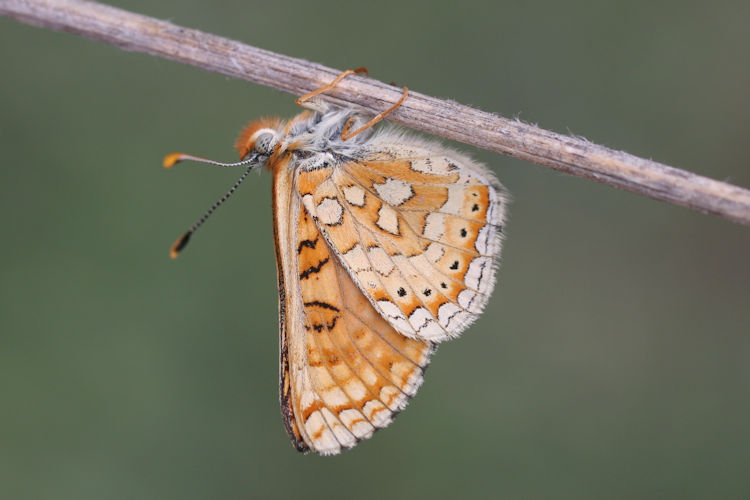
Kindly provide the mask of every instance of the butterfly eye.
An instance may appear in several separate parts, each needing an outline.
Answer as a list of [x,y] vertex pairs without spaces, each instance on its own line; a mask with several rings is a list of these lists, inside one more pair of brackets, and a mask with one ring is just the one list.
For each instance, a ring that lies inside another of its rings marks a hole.
[[277,141],[275,135],[269,132],[267,132],[259,135],[256,140],[254,146],[254,150],[263,155],[270,155],[273,151],[274,145],[275,147]]

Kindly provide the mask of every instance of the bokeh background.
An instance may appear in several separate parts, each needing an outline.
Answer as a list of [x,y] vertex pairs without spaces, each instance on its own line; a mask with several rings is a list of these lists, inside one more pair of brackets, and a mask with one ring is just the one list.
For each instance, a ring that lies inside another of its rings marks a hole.
[[[288,94],[84,39],[0,19],[0,213],[0,497],[37,499],[305,498],[748,498],[750,491],[750,229],[485,151],[462,147],[492,167],[514,196],[500,278],[487,312],[461,339],[441,346],[417,397],[388,429],[338,457],[303,456],[293,451],[282,428],[277,401],[277,303],[268,173],[253,176],[198,234],[180,260],[169,261],[168,245],[235,181],[237,173],[193,164],[167,172],[160,165],[163,154],[181,149],[218,159],[233,160],[232,141],[246,121],[264,115],[290,116],[299,111]],[[340,69],[367,65],[373,77],[531,122],[715,178],[749,187],[750,3],[725,0],[709,2],[597,1],[340,2],[336,1],[198,2],[123,0],[111,4]]]

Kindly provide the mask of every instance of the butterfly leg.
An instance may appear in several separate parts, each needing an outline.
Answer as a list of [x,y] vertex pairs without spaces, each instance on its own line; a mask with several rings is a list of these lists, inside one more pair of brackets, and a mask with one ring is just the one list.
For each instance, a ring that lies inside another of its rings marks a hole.
[[353,70],[347,70],[338,75],[332,82],[326,85],[304,95],[296,99],[295,103],[304,107],[309,107],[317,111],[317,106],[313,103],[305,103],[313,97],[329,90],[336,86],[339,82],[347,76],[360,73],[368,74],[368,70],[364,66]]
[[408,87],[403,87],[403,93],[400,99],[388,109],[379,113],[369,121],[357,129],[353,132],[348,131],[351,126],[349,120],[345,125],[340,138],[345,141],[355,136],[378,123],[386,116],[398,107],[404,102],[408,95]]
[[[386,110],[378,114],[366,123],[352,132],[349,131],[354,123],[352,117],[347,121],[342,131],[341,137],[344,141],[349,139],[370,128],[385,118],[390,113],[402,104],[408,96],[408,88],[403,86],[403,95],[396,103]],[[299,105],[310,108],[316,111],[320,111],[320,103],[308,102],[311,98],[333,88],[343,79],[347,76],[357,73],[368,73],[368,70],[364,67],[351,70],[346,70],[340,74],[330,83],[298,98],[295,102]]]

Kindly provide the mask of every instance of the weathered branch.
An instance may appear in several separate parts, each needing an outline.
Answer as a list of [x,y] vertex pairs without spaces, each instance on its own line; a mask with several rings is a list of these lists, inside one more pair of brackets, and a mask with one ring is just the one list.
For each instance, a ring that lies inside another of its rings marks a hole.
[[[725,218],[746,225],[750,225],[750,191],[625,153],[609,149],[578,138],[557,134],[516,120],[508,119],[455,103],[412,92],[404,103],[387,118],[398,124],[532,162],[633,192]],[[300,95],[330,82],[340,71],[302,60],[273,53],[224,38],[100,4],[81,0],[0,0],[0,14],[34,25],[73,33],[115,45],[123,49],[147,53]],[[351,76],[323,96],[334,104],[359,106],[371,111],[381,111],[400,98],[401,89],[367,78]]]

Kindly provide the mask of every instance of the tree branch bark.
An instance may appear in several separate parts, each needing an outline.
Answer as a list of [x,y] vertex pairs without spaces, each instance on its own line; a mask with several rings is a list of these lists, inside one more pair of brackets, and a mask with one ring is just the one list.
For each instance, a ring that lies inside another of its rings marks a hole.
[[[750,191],[745,189],[594,144],[585,140],[548,131],[528,124],[411,91],[408,99],[387,118],[394,123],[549,167],[557,170],[705,213],[710,213],[741,224],[750,225]],[[93,2],[81,0],[0,0],[0,14],[28,24],[73,33],[117,46],[125,50],[143,52],[300,95],[330,82],[341,71],[306,61],[273,53],[221,37]],[[360,107],[375,113],[387,108],[401,96],[401,89],[368,78],[350,76],[321,97],[337,105]]]

